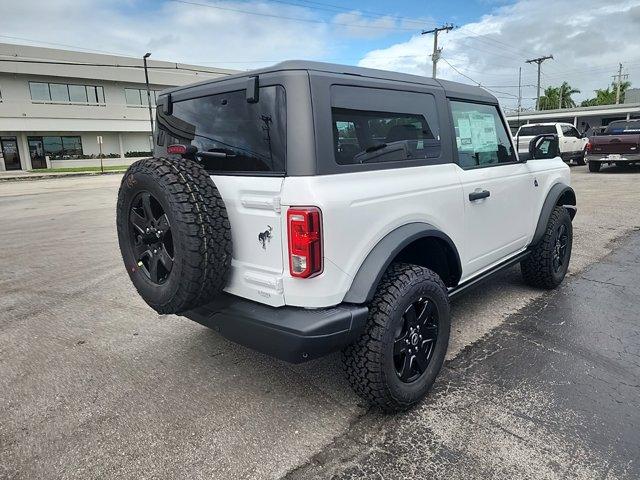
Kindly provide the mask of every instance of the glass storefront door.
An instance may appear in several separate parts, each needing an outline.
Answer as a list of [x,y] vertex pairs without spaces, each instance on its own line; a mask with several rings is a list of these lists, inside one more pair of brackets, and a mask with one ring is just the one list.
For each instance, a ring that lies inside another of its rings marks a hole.
[[33,169],[43,169],[47,167],[42,137],[28,137],[29,152],[30,154],[32,166]]
[[19,170],[22,168],[18,149],[18,143],[16,137],[0,137],[0,145],[2,153],[4,160],[6,170]]

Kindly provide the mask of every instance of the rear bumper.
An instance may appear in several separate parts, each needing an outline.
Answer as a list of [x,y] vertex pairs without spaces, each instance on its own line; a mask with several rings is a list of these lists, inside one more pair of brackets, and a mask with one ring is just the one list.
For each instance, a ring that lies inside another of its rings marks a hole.
[[598,154],[596,155],[590,154],[585,157],[585,161],[588,162],[640,162],[640,153],[636,154],[619,154],[619,158],[614,157],[610,156],[616,154]]
[[316,309],[307,309],[295,307],[272,307],[230,295],[224,294],[211,303],[181,314],[188,318],[217,331],[230,340],[261,352],[292,363],[301,363],[341,349],[356,340],[364,329],[368,314],[368,308],[364,306],[345,304],[330,308]]

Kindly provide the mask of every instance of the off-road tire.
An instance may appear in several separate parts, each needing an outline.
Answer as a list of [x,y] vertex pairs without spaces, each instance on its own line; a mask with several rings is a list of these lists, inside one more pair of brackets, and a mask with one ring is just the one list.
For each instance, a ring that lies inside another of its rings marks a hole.
[[[421,400],[431,388],[444,361],[448,345],[450,330],[450,311],[447,289],[438,275],[429,269],[414,265],[398,263],[391,265],[381,280],[371,304],[366,327],[364,332],[355,343],[347,347],[343,352],[343,364],[348,380],[356,392],[371,405],[389,412],[406,410]],[[419,378],[411,383],[404,383],[398,375],[393,362],[393,347],[396,331],[406,309],[416,298],[426,297],[436,305],[438,314],[438,333],[432,356],[426,369]]]
[[[231,229],[225,205],[218,190],[210,177],[200,165],[189,159],[172,160],[165,158],[149,158],[137,161],[129,167],[121,182],[117,205],[117,224],[119,243],[124,263],[132,282],[141,296],[153,309],[162,314],[178,313],[197,307],[210,301],[224,288],[230,269],[232,254]],[[149,192],[162,207],[169,220],[173,247],[173,267],[163,284],[156,284],[143,272],[135,258],[133,238],[136,232],[130,221],[131,209],[134,199],[143,192]]]
[[588,168],[590,172],[596,173],[600,171],[601,167],[601,162],[597,162],[591,161],[592,162],[588,162]]
[[585,159],[586,154],[586,150],[584,150],[580,156],[576,158],[576,163],[578,166],[582,166],[586,164]]
[[[566,208],[557,205],[552,212],[542,239],[532,248],[529,256],[521,262],[521,270],[523,278],[528,285],[538,288],[553,289],[557,287],[563,280],[566,274],[570,260],[572,247],[572,227],[571,218]],[[562,225],[565,226],[567,234],[567,246],[566,257],[561,267],[557,272],[554,268],[553,261],[554,252],[558,232]]]

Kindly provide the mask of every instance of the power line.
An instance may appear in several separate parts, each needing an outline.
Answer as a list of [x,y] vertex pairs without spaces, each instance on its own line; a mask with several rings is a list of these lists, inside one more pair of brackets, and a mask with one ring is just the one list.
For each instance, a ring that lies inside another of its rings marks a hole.
[[366,25],[350,23],[332,22],[321,20],[295,17],[244,10],[202,3],[186,0],[169,0],[171,2],[214,9],[239,13],[263,17],[275,18],[301,22],[337,26],[343,26],[353,28],[360,28],[382,30],[413,31],[417,30],[413,28],[406,28],[394,26],[392,27],[385,27],[373,25]]
[[[285,0],[269,0],[273,2],[314,9],[332,12],[336,13],[340,12],[345,13],[357,12],[360,16],[372,18],[388,18],[402,21],[406,23],[414,23],[417,25],[424,25],[425,21],[417,20],[413,18],[367,10],[357,9],[331,4],[305,0],[300,0],[308,5]],[[426,21],[426,23],[437,24],[436,22]]]
[[0,35],[1,38],[5,38],[17,40],[25,41],[33,43],[38,43],[47,45],[60,46],[91,52],[101,53],[106,54],[120,56],[125,56],[133,58],[136,58],[131,55],[126,54],[107,51],[87,48],[74,45],[37,40],[21,37],[5,35]]
[[462,76],[473,82],[474,84],[494,93],[497,93],[502,95],[506,95],[510,97],[517,98],[517,95],[515,95],[505,92],[494,90],[483,85],[479,82],[465,74],[460,71],[445,58],[444,57],[440,57],[443,61],[449,65],[452,69]]
[[[20,59],[16,57],[7,59],[0,58],[0,62],[22,63],[37,64],[60,65],[78,66],[101,67],[123,68],[140,69],[144,69],[144,65],[127,65],[103,63],[78,62],[45,60]],[[213,75],[232,75],[232,73],[222,72],[186,67],[179,67],[176,62],[175,66],[148,66],[147,69],[168,70],[181,70],[202,73],[207,73]]]

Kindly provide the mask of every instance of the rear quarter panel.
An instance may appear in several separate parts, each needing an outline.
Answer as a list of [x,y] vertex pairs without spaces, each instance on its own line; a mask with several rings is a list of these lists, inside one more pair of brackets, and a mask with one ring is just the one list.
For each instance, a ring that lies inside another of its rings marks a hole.
[[[320,307],[334,305],[341,302],[361,264],[369,253],[380,240],[394,229],[411,222],[425,222],[437,227],[449,236],[457,246],[462,245],[464,204],[455,164],[443,164],[408,168],[308,177],[286,177],[282,190],[283,220],[287,206],[318,206],[322,210],[323,224],[324,271],[320,276],[310,279],[292,278],[286,271],[283,279],[286,305]],[[287,258],[286,244],[282,255]]]

